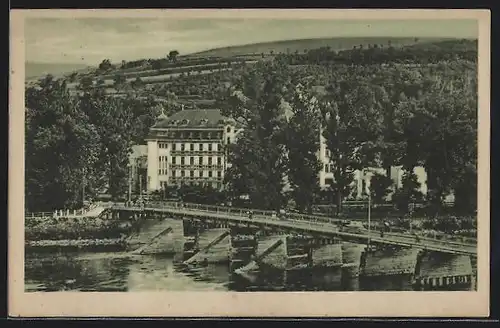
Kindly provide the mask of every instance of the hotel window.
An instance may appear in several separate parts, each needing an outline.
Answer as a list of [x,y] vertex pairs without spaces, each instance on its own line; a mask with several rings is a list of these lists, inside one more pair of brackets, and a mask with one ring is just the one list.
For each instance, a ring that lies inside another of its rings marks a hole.
[[190,157],[190,165],[194,165],[194,157]]
[[185,171],[183,170],[181,170],[181,177],[185,177]]
[[227,127],[227,133],[230,133],[231,131],[231,127]]
[[190,144],[190,151],[194,151],[194,144]]
[[177,157],[173,156],[171,158],[171,163],[174,164],[176,163],[176,158]]
[[199,165],[203,165],[203,158],[201,155],[199,158]]
[[222,172],[221,171],[217,171],[217,175],[219,179],[220,178],[222,177]]
[[222,163],[222,158],[221,157],[217,157],[217,165],[221,165]]
[[200,143],[199,146],[199,151],[203,151],[203,144]]
[[181,165],[184,165],[185,163],[185,158],[183,157],[181,157]]
[[184,151],[185,149],[185,144],[181,144],[181,151]]
[[212,157],[208,157],[208,165],[212,165]]
[[227,137],[227,144],[231,144],[231,140],[230,137]]
[[212,143],[208,144],[208,151],[212,151],[212,144],[210,144]]
[[172,170],[172,177],[175,177],[176,175],[176,170]]
[[208,177],[210,177],[211,179],[212,175],[212,171],[208,171]]
[[190,177],[194,177],[194,172],[192,169],[190,172]]
[[327,171],[327,164],[324,164],[324,169],[323,169],[326,173]]

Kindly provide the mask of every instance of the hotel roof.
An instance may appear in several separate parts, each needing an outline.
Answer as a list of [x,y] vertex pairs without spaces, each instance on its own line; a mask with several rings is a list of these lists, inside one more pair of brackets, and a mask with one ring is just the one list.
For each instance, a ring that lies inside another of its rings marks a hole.
[[152,128],[191,127],[216,127],[225,125],[228,123],[234,124],[234,120],[228,118],[222,115],[220,109],[185,109],[175,113],[169,117],[158,117],[157,121]]

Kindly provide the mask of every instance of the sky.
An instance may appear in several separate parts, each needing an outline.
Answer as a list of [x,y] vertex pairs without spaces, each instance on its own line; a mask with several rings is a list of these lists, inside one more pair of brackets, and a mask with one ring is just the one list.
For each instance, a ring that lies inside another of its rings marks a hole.
[[235,19],[219,18],[215,19],[199,18],[182,19],[164,18],[107,18],[27,18],[25,25],[26,61],[44,63],[77,63],[94,65],[107,58],[114,62],[127,61],[138,59],[163,57],[171,50],[175,49],[184,54],[220,47],[271,41],[309,38],[390,36],[395,37],[441,37],[478,38],[477,20],[426,20],[410,21],[406,20],[396,21],[343,20],[293,19]]

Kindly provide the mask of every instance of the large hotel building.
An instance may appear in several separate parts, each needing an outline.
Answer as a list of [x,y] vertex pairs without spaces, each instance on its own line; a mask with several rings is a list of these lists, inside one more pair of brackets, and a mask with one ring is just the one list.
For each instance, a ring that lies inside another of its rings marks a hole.
[[233,143],[238,132],[238,125],[235,121],[222,116],[219,109],[191,109],[189,110],[182,110],[167,118],[164,114],[159,116],[156,123],[151,129],[147,143],[148,153],[148,191],[161,190],[166,186],[187,184],[210,185],[214,188],[218,189],[222,188],[223,179],[227,163],[225,145]]

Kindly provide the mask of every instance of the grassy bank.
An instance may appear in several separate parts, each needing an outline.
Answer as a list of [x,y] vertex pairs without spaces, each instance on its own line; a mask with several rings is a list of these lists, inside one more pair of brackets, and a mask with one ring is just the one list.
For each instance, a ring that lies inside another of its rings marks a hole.
[[119,239],[130,234],[136,226],[137,222],[107,219],[100,217],[96,218],[86,217],[88,218],[55,218],[33,219],[27,219],[25,225],[25,239],[27,243],[38,241],[52,241],[75,240],[108,240]]

